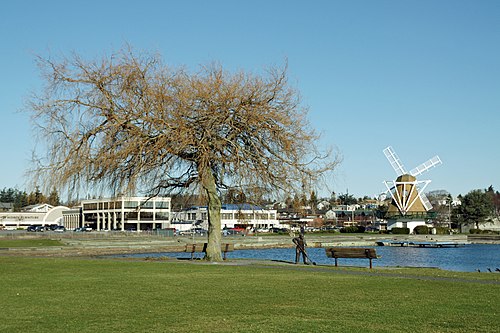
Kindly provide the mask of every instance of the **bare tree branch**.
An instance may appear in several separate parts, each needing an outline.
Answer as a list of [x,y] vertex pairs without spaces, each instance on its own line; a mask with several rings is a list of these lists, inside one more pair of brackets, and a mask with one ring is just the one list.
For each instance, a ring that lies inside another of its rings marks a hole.
[[209,212],[209,260],[220,260],[220,254],[217,245],[220,240],[220,190],[228,187],[254,191],[277,192],[300,191],[305,184],[318,179],[321,175],[335,167],[339,160],[328,153],[321,154],[317,149],[318,136],[307,121],[307,108],[301,106],[299,95],[288,83],[286,68],[270,68],[265,75],[253,75],[242,72],[230,73],[217,64],[202,67],[198,73],[190,74],[184,70],[165,66],[158,55],[135,55],[129,48],[97,61],[84,61],[77,54],[58,62],[38,57],[38,63],[45,81],[45,89],[29,101],[36,132],[47,140],[46,156],[35,169],[48,188],[64,186],[76,190],[84,185],[104,189],[112,193],[132,193],[141,190],[152,196],[186,190],[201,191],[208,200]]

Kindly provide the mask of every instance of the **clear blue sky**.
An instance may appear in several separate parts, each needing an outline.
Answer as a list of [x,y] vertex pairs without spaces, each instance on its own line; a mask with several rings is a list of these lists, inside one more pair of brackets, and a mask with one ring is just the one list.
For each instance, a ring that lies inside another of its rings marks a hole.
[[1,168],[0,188],[9,187],[30,190],[25,183],[25,172],[28,168],[34,141],[28,114],[19,112],[30,92],[41,87],[39,73],[34,61],[34,54],[58,56],[75,51],[86,57],[98,57],[130,43],[135,49],[159,51],[167,64],[184,65],[191,69],[215,60],[230,69],[242,69],[256,72],[269,65],[282,64],[288,59],[290,79],[301,93],[305,105],[310,106],[310,121],[322,135],[322,144],[336,145],[345,158],[328,185],[337,193],[374,196],[384,189],[383,181],[394,179],[395,174],[382,152],[386,146],[392,145],[407,168],[411,169],[438,153],[444,164],[420,177],[433,180],[427,190],[445,189],[456,195],[492,185],[500,191],[500,1],[474,0],[313,1],[269,0],[235,1],[124,1],[59,1],[17,0],[2,3],[0,14],[0,33],[2,44],[0,55]]

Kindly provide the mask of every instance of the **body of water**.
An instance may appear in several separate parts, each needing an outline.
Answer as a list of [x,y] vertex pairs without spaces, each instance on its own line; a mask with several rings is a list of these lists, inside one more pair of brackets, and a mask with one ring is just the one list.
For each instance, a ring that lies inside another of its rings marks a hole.
[[[470,272],[476,271],[487,272],[489,267],[495,273],[500,274],[500,272],[495,272],[495,268],[500,268],[500,244],[487,245],[483,244],[472,244],[454,248],[428,248],[406,247],[379,246],[375,247],[380,258],[373,261],[374,267],[388,266],[391,267],[420,267],[439,268],[444,270]],[[295,248],[278,249],[244,250],[238,250],[228,253],[228,259],[248,259],[271,260],[288,261],[293,262],[295,259]],[[334,259],[327,258],[323,248],[307,248],[307,252],[310,258],[318,264],[325,265],[334,265]],[[135,254],[127,255],[127,257],[166,257],[190,258],[190,253],[168,253],[155,253]],[[369,267],[368,259],[338,259],[340,266],[348,266]],[[202,253],[197,253],[198,258],[202,256]]]

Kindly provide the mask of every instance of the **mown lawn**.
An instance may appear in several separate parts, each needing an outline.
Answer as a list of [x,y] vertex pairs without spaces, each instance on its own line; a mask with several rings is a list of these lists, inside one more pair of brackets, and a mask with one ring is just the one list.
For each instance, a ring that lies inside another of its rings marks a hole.
[[59,240],[49,239],[44,239],[38,238],[40,239],[0,239],[0,248],[6,248],[29,247],[37,247],[58,246],[65,246],[65,244]]
[[452,273],[435,270],[342,269],[328,267],[283,265],[236,265],[162,261],[144,261],[100,259],[0,257],[0,332],[238,332],[497,332],[500,324],[500,273]]

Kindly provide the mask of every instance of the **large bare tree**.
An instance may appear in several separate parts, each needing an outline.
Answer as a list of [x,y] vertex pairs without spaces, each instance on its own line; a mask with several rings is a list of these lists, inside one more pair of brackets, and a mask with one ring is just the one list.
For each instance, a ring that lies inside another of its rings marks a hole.
[[56,60],[37,58],[44,80],[44,89],[29,99],[36,131],[46,144],[44,157],[39,159],[35,168],[38,179],[48,186],[64,186],[73,191],[89,186],[113,193],[132,193],[139,190],[150,195],[166,194],[181,190],[198,190],[208,203],[209,235],[206,260],[221,261],[220,190],[229,187],[266,191],[270,193],[299,189],[333,168],[338,161],[328,153],[322,154],[316,149],[318,136],[310,127],[307,118],[307,109],[300,104],[299,95],[288,83],[286,68],[270,68],[259,76],[241,72],[230,73],[217,64],[211,64],[194,73],[164,65],[160,56],[153,54],[138,54],[129,48],[97,60],[84,60],[77,55]]

